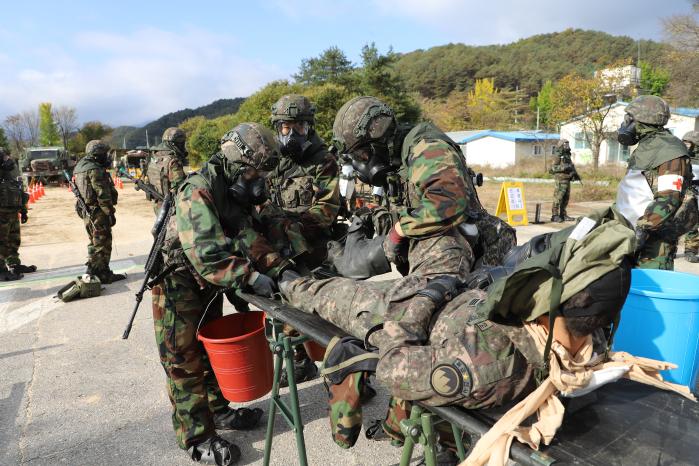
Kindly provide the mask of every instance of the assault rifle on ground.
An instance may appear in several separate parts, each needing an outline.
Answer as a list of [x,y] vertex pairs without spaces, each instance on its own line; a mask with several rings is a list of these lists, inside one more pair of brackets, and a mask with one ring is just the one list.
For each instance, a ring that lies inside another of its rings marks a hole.
[[130,175],[123,167],[120,171],[120,176],[125,176],[135,184],[135,189],[144,191],[147,195],[148,194],[151,198],[163,203],[165,197],[155,190],[155,189],[151,184]]
[[151,289],[175,269],[177,265],[171,265],[162,270],[163,265],[162,254],[161,250],[164,242],[167,229],[167,225],[174,212],[172,194],[169,194],[164,200],[153,229],[154,242],[149,253],[145,266],[145,270],[143,282],[140,289],[136,294],[136,302],[131,316],[122,336],[122,339],[127,339],[129,335],[136,315],[146,289]]
[[82,218],[88,218],[92,227],[96,229],[96,228],[92,220],[91,212],[75,183],[72,179],[68,172],[64,169],[63,174],[66,180],[69,185],[71,190],[75,197],[77,202],[77,209]]

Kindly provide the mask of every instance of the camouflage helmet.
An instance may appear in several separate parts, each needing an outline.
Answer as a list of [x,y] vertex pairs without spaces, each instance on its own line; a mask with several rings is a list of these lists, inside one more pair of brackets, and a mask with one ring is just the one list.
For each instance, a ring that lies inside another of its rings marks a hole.
[[563,147],[567,142],[569,145],[569,140],[564,138],[561,138],[557,143],[557,147]]
[[689,142],[693,144],[695,145],[693,146],[699,146],[699,131],[690,131],[686,133],[685,133],[681,140],[684,142]]
[[185,132],[181,129],[177,127],[170,127],[165,130],[162,136],[162,142],[171,142],[175,144],[184,144],[186,140],[186,136]]
[[668,122],[670,115],[670,110],[666,101],[659,97],[652,95],[643,95],[636,98],[626,107],[625,111],[630,115],[638,122],[658,126],[663,126]]
[[284,121],[306,121],[313,125],[316,110],[315,106],[304,96],[295,94],[283,95],[271,108],[271,119],[272,123]]
[[101,140],[97,139],[96,140],[92,140],[88,142],[85,148],[85,153],[87,156],[98,155],[103,155],[108,154],[110,149],[109,145]]
[[258,123],[241,123],[225,134],[220,141],[223,157],[229,162],[251,166],[257,169],[268,171],[274,168],[279,161],[280,152],[277,140],[275,136],[270,129]]
[[397,124],[393,110],[379,99],[369,96],[361,96],[350,100],[341,107],[336,116],[333,126],[333,140],[337,143],[339,152],[350,152],[357,147],[363,144],[375,141],[386,140],[392,136]]

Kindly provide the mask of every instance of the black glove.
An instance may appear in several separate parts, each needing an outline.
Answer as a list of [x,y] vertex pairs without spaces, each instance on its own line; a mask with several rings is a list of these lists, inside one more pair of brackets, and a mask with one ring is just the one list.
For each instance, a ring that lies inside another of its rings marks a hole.
[[641,250],[647,241],[649,236],[649,232],[639,227],[636,227],[635,231],[636,243],[636,251],[637,251]]
[[487,290],[490,285],[499,278],[509,275],[515,268],[511,268],[500,266],[484,266],[477,269],[470,273],[465,279],[466,288],[471,289]]
[[115,226],[116,222],[116,218],[114,213],[111,213],[109,217],[109,221],[110,227],[111,227]]
[[257,295],[267,297],[272,297],[275,291],[276,287],[275,283],[273,279],[264,274],[260,273],[252,285],[253,292]]
[[28,215],[27,212],[21,212],[20,217],[22,225],[23,224],[27,223],[28,219]]
[[435,304],[436,308],[440,308],[444,303],[449,301],[458,294],[458,290],[460,282],[457,278],[450,276],[440,276],[433,279],[429,280],[427,286],[423,289],[417,292],[416,295],[426,297],[432,300]]

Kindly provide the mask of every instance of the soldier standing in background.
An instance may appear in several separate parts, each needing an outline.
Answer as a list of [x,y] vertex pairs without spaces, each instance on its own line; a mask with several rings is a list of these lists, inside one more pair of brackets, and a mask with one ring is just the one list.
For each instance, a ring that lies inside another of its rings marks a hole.
[[21,240],[20,231],[20,217],[22,225],[28,221],[27,204],[28,198],[24,192],[19,170],[16,161],[6,152],[4,148],[0,147],[0,280],[10,281],[21,279],[24,273],[30,273],[36,271],[36,265],[27,266],[20,263],[19,250]]
[[[690,131],[685,134],[682,139],[686,146],[687,146],[692,165],[692,169],[695,182],[699,177],[699,131]],[[685,235],[685,258],[688,262],[695,263],[699,262],[699,256],[697,255],[699,252],[699,229],[697,225],[693,229]]]
[[85,150],[85,156],[79,161],[74,170],[75,184],[87,207],[87,212],[83,212],[76,205],[76,210],[84,222],[90,241],[88,248],[87,274],[97,276],[101,282],[107,284],[127,278],[124,274],[115,274],[109,267],[112,248],[112,227],[116,224],[115,209],[118,198],[118,193],[107,170],[110,164],[109,153],[110,147],[101,140],[92,140],[87,143]]
[[258,295],[271,296],[274,291],[274,280],[291,263],[281,257],[253,227],[252,210],[266,201],[264,174],[273,168],[279,160],[278,144],[272,132],[259,124],[243,123],[225,134],[221,141],[221,151],[213,156],[200,171],[189,176],[178,191],[175,203],[175,214],[169,219],[164,248],[164,270],[175,268],[164,279],[154,298],[153,312],[156,340],[162,364],[167,376],[168,393],[173,407],[172,421],[179,446],[187,451],[193,460],[228,465],[237,462],[240,456],[240,449],[216,434],[216,429],[249,429],[256,425],[263,412],[259,409],[231,409],[221,392],[202,344],[197,339],[197,328],[222,315],[222,291],[226,289],[250,289]]
[[[668,104],[660,97],[649,95],[636,97],[626,108],[626,116],[618,131],[618,139],[621,144],[629,146],[637,145],[628,162],[629,169],[620,184],[617,195],[617,207],[636,228],[638,268],[673,270],[678,239],[695,227],[699,213],[694,196],[687,193],[692,179],[692,167],[687,148],[681,140],[671,134],[664,126],[669,121],[670,113]],[[629,194],[643,189],[647,194],[644,200],[628,202]]]
[[553,197],[552,212],[551,222],[556,222],[560,223],[575,220],[567,215],[567,207],[570,196],[570,183],[576,179],[579,180],[576,170],[572,161],[569,141],[565,139],[561,139],[553,150],[554,159],[549,172],[555,176],[555,185]]
[[[340,207],[338,160],[327,150],[327,146],[314,129],[316,107],[304,96],[292,94],[282,96],[271,108],[271,119],[280,146],[281,156],[280,164],[267,176],[272,201],[260,211],[260,217],[267,230],[267,235],[275,246],[285,257],[292,258],[304,274],[321,265],[327,257],[327,242],[333,238],[332,232]],[[314,379],[317,375],[317,368],[300,344],[295,350],[295,379],[297,383]],[[285,370],[281,382],[282,387],[289,385]]]
[[[171,191],[175,191],[185,178],[184,166],[187,165],[186,136],[185,132],[181,129],[176,127],[170,127],[164,131],[162,138],[162,142],[158,145],[152,148],[152,153],[149,160],[147,170],[147,175],[148,181],[154,189],[164,197]],[[155,200],[155,208],[156,214],[160,207],[161,203]]]

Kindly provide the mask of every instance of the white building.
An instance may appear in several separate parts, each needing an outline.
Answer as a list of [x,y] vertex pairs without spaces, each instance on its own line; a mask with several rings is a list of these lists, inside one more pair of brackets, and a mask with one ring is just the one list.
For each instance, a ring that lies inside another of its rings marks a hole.
[[480,131],[468,131],[445,133],[453,140],[459,144],[465,156],[468,165],[489,166],[495,168],[501,168],[513,165],[524,158],[533,157],[541,157],[552,154],[553,148],[559,139],[559,135],[534,131],[503,131],[484,130]]
[[641,69],[633,65],[629,65],[621,67],[603,69],[595,72],[595,76],[601,78],[599,79],[615,91],[620,91],[625,89],[638,87],[640,85],[641,73]]
[[[601,144],[600,151],[599,164],[614,163],[625,163],[634,147],[621,146],[617,141],[617,131],[623,121],[625,114],[625,109],[628,103],[621,101],[611,105],[610,111],[605,120],[605,131],[606,137]],[[592,151],[584,132],[583,123],[585,116],[580,116],[561,124],[560,133],[561,138],[569,140],[573,157],[574,163],[586,164],[592,162]],[[699,109],[691,108],[671,108],[671,115],[666,127],[676,136],[680,138],[688,131],[699,130]]]

